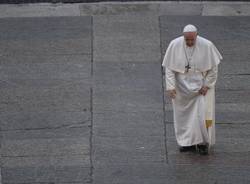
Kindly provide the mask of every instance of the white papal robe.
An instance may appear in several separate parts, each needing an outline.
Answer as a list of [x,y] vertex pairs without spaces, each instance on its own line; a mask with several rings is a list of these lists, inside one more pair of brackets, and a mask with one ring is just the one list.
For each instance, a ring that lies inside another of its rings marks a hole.
[[[187,47],[185,43],[184,37],[179,37],[171,42],[167,50],[162,64],[165,68],[165,78],[167,91],[168,90],[176,89],[176,98],[172,99],[173,109],[173,114],[175,134],[177,142],[180,146],[189,146],[199,144],[209,144],[209,146],[215,144],[215,97],[214,93],[215,89],[215,85],[217,78],[218,65],[222,57],[214,45],[210,41],[198,36],[196,42],[195,50],[191,47]],[[198,94],[202,86],[208,86],[209,90],[205,96]],[[191,58],[189,62],[190,68],[188,72],[185,71],[185,66],[187,61],[186,57]],[[187,55],[182,55],[185,50]],[[205,57],[210,54],[210,59]],[[202,65],[203,61],[205,65]]]

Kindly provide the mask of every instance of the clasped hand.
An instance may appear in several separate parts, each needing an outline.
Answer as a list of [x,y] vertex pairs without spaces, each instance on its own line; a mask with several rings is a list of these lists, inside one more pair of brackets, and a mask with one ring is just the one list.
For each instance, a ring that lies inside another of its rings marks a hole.
[[176,90],[174,89],[172,90],[167,90],[167,94],[170,98],[174,99],[176,96]]
[[[204,97],[206,95],[209,88],[210,87],[204,86],[199,90],[199,94],[203,95]],[[176,96],[176,90],[174,89],[172,90],[167,90],[167,94],[170,98],[174,99]]]
[[206,95],[209,88],[210,87],[204,86],[199,90],[199,94],[203,95],[204,97]]

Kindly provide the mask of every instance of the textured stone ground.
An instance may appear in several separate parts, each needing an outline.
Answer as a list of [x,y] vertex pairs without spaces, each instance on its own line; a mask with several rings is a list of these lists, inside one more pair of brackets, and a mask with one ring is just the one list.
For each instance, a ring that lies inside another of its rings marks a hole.
[[[32,3],[46,3],[44,2],[51,3],[87,3],[104,2],[116,2],[120,3],[121,2],[125,3],[130,2],[144,2],[145,0],[111,0],[1,0],[0,3],[1,4],[15,4]],[[185,1],[189,2],[191,0],[168,0],[171,2],[176,2],[174,1],[181,2],[185,2]],[[226,2],[232,2],[235,0],[223,0]],[[212,1],[218,2],[218,0],[205,0],[214,2]],[[249,0],[240,0],[243,2],[247,2]],[[203,1],[201,0],[192,0],[195,1]],[[147,1],[145,2],[151,2],[149,1],[151,0]]]
[[[250,16],[239,16],[239,9],[247,15],[248,4],[231,4],[161,3],[124,4],[103,4],[53,5],[47,4],[14,6],[8,5],[0,6],[0,84],[1,176],[3,184],[72,184],[78,183],[113,184],[185,184],[189,183],[222,184],[246,184],[250,182],[249,172],[250,166],[249,154],[250,150],[250,81],[249,48]],[[174,135],[171,104],[164,94],[164,85],[161,64],[163,55],[170,40],[180,35],[183,26],[188,23],[194,23],[199,29],[201,35],[213,41],[221,52],[224,58],[220,66],[216,97],[216,146],[209,156],[200,156],[196,154],[179,154]],[[226,10],[223,14],[211,9],[216,6]],[[208,16],[202,16],[209,5],[211,10],[206,12]]]

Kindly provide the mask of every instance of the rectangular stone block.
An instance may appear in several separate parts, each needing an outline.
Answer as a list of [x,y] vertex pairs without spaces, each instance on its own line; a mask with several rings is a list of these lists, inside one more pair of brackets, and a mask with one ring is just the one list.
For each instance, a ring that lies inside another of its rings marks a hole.
[[16,112],[25,111],[59,111],[63,110],[70,111],[77,111],[85,109],[89,107],[90,101],[90,91],[89,87],[84,85],[85,83],[80,81],[76,81],[62,84],[58,83],[50,88],[45,88],[39,89],[39,87],[19,87],[3,89],[1,90],[0,108],[2,113]]
[[2,168],[10,168],[29,167],[37,167],[35,168],[42,167],[57,167],[74,166],[78,165],[84,167],[90,167],[90,159],[89,155],[85,154],[76,154],[78,155],[71,154],[73,155],[67,154],[69,155],[48,156],[50,155],[44,156],[18,156],[14,157],[10,156],[3,156],[2,159]]
[[48,131],[55,129],[80,126],[90,125],[90,110],[86,105],[86,109],[79,109],[79,111],[66,111],[62,110],[54,111],[45,111],[28,111],[10,112],[6,112],[1,114],[0,126],[2,131],[18,130],[22,131],[23,130],[37,130],[37,131],[45,129]]
[[29,184],[34,183],[88,183],[90,180],[89,174],[90,172],[89,168],[78,166],[74,166],[56,167],[52,166],[50,167],[47,166],[43,167],[29,167],[7,168],[3,168],[2,171],[2,182],[5,183],[25,183]]
[[90,182],[91,168],[90,148],[91,100],[91,90],[92,28],[91,17],[46,17],[40,18],[8,18],[0,20],[1,32],[0,55],[1,59],[0,76],[1,96],[0,105],[1,153],[1,171],[2,183],[84,183]]
[[94,63],[94,81],[95,81],[94,85],[96,90],[102,89],[123,90],[128,90],[126,89],[135,90],[148,90],[158,92],[160,97],[162,91],[162,79],[161,68],[160,63],[149,63],[127,62],[120,63],[114,62],[101,62],[97,63]]
[[94,122],[93,127],[94,135],[106,137],[127,136],[135,137],[140,136],[150,136],[154,139],[154,136],[164,136],[164,131],[163,112],[134,112],[130,113],[122,112],[104,112],[100,113],[94,113]]
[[89,138],[87,137],[79,137],[75,138],[63,138],[37,139],[9,140],[2,140],[2,144],[1,147],[2,151],[2,156],[10,156],[14,157],[21,156],[47,156],[54,155],[52,156],[63,155],[67,155],[75,154],[88,155],[89,153]]
[[162,112],[163,104],[162,100],[162,96],[156,91],[152,90],[148,91],[144,90],[118,90],[100,89],[94,91],[94,101],[93,101],[95,112],[112,111],[131,112],[146,111],[158,111]]
[[[51,80],[54,79],[69,80],[67,79],[80,80],[86,79],[90,80],[90,75],[91,67],[90,60],[86,61],[82,60],[82,58],[77,59],[77,60],[72,57],[72,60],[65,62],[60,62],[56,63],[54,62],[50,63],[50,62],[45,60],[40,62],[41,63],[32,63],[34,62],[27,63],[27,61],[24,63],[13,63],[15,64],[6,63],[1,65],[0,72],[1,81],[12,80],[19,80],[19,81],[28,79],[29,80],[34,80],[38,79],[42,80],[49,79]],[[39,82],[41,81],[36,81]]]
[[94,31],[94,50],[99,51],[94,53],[94,62],[103,62],[107,61],[120,62],[126,61],[141,62],[158,63],[160,59],[160,55],[159,51],[160,47],[159,42],[158,21],[154,17],[150,16],[140,16],[120,15],[112,16],[106,15],[108,16],[98,16],[94,17],[94,23],[93,27]]
[[51,40],[58,40],[62,39],[63,40],[69,38],[87,38],[91,39],[91,16],[80,16],[82,17],[74,16],[68,16],[66,17],[23,17],[3,18],[0,20],[0,24],[2,33],[1,36],[3,40],[47,40],[48,42]]
[[91,17],[71,17],[61,18],[55,17],[47,18],[49,17],[38,18],[40,17],[33,18],[27,17],[29,18],[22,18],[21,22],[19,18],[9,18],[1,19],[0,26],[3,27],[2,33],[1,51],[1,55],[22,55],[45,54],[55,55],[62,54],[62,55],[69,54],[91,54]]
[[106,164],[111,163],[115,164],[117,163],[121,163],[150,162],[148,163],[157,162],[163,162],[165,159],[164,137],[160,135],[158,136],[142,136],[138,137],[130,136],[118,136],[114,137],[110,136],[99,136],[97,135],[93,137],[94,155],[93,154],[94,161],[94,165],[97,163],[101,163]]
[[31,55],[22,55],[24,54],[18,55],[14,55],[3,53],[2,53],[1,57],[0,64],[4,66],[5,65],[18,64],[16,65],[21,64],[25,65],[32,64],[43,63],[48,65],[49,64],[55,64],[59,65],[64,63],[66,64],[70,64],[71,62],[73,66],[77,66],[80,68],[87,63],[91,63],[91,55],[89,54],[73,54],[75,55],[70,54],[60,55],[56,55],[56,56],[44,53],[38,53]]

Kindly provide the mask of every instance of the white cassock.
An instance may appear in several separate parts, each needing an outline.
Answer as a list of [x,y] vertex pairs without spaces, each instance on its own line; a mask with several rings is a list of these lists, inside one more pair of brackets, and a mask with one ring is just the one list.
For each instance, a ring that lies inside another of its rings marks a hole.
[[[222,59],[222,56],[212,42],[200,36],[197,36],[195,46],[191,47],[187,47],[185,41],[184,36],[180,36],[170,42],[165,54],[162,65],[165,69],[165,77],[167,90],[175,89],[177,93],[175,98],[172,101],[173,107],[175,135],[178,143],[181,146],[189,146],[199,144],[204,144],[208,143],[209,147],[215,143],[215,86],[217,75],[218,65]],[[210,88],[205,96],[199,94],[199,91],[204,85]],[[191,68],[187,71],[185,67],[188,63]]]

